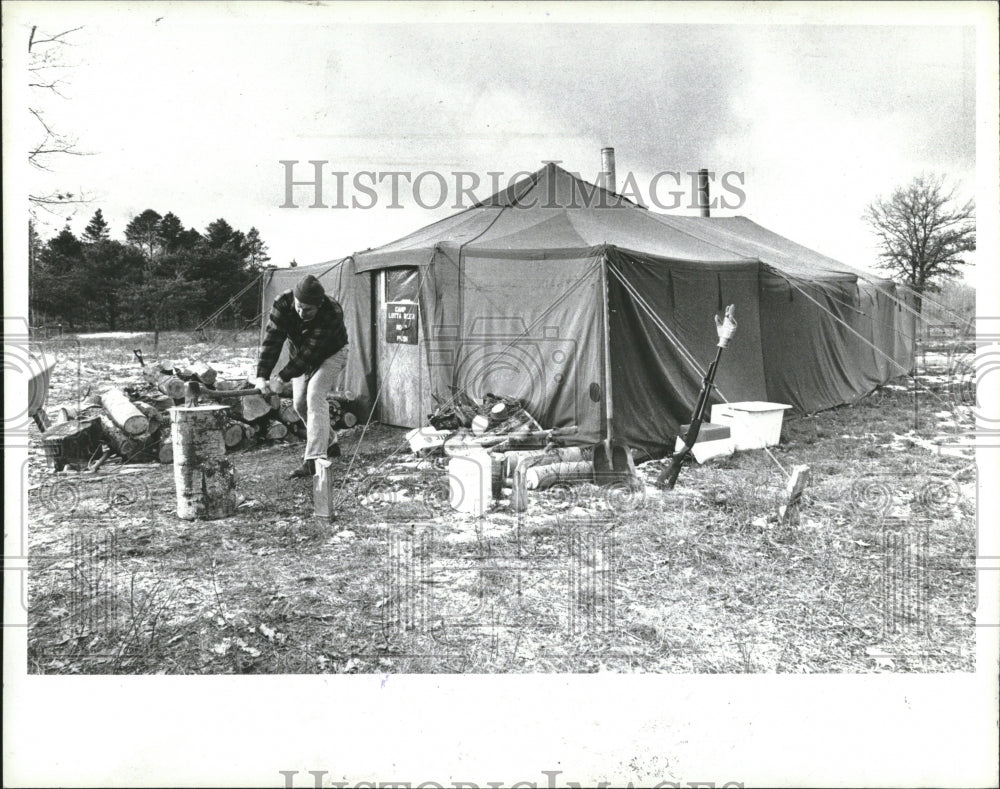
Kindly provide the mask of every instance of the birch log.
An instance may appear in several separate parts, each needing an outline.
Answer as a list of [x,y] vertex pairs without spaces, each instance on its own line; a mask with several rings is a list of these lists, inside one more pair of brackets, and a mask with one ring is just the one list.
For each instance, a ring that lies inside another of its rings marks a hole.
[[577,447],[557,448],[549,450],[517,450],[504,453],[505,465],[504,463],[505,478],[512,477],[514,469],[519,461],[524,458],[533,457],[544,458],[544,462],[562,462],[581,461],[586,459],[583,448]]
[[110,446],[114,452],[120,455],[128,461],[138,452],[139,444],[130,437],[116,425],[107,413],[102,413],[100,417],[102,440]]
[[115,424],[127,434],[133,436],[145,433],[149,430],[149,420],[120,389],[111,389],[101,394],[101,401],[104,408]]
[[175,407],[172,412],[173,461],[177,500],[177,512],[179,517],[187,520],[224,518],[233,515],[236,506],[235,469],[226,457],[223,431],[227,418],[227,406],[203,405],[194,407]]
[[594,466],[593,461],[576,461],[574,462],[560,462],[535,466],[527,470],[525,474],[525,486],[527,490],[543,490],[560,481],[581,481],[594,480]]
[[168,415],[163,414],[153,405],[140,401],[135,401],[134,406],[149,420],[149,426],[146,432],[153,433],[160,429],[165,421],[168,419]]

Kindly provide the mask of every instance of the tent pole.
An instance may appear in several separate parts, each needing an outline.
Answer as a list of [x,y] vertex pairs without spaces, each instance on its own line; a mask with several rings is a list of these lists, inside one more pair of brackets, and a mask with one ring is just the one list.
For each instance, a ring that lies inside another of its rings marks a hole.
[[611,386],[610,326],[609,317],[609,297],[607,273],[607,253],[605,248],[602,252],[601,269],[601,279],[603,299],[602,310],[604,361],[603,387],[605,398],[606,424],[604,440],[606,455],[610,465],[612,458],[612,432],[613,402]]

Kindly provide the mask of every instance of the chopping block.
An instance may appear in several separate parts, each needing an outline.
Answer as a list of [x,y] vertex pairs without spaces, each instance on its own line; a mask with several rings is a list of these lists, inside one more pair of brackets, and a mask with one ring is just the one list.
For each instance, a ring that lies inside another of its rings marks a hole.
[[233,515],[236,507],[236,490],[235,469],[226,456],[223,429],[226,423],[228,406],[212,404],[210,405],[180,406],[171,408],[174,476],[176,491],[178,517],[188,520],[224,518]]

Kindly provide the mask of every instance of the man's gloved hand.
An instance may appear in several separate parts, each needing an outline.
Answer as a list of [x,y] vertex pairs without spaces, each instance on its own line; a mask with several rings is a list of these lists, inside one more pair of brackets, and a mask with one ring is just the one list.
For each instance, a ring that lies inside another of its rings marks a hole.
[[272,389],[268,380],[262,377],[257,377],[254,382],[254,388],[260,389],[262,395],[266,396],[272,393]]

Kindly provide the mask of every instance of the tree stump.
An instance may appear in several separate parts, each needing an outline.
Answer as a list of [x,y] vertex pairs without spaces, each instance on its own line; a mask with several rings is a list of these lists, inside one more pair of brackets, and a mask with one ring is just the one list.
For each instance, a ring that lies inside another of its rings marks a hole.
[[227,407],[220,405],[204,405],[192,407],[176,407],[171,409],[174,474],[176,488],[178,517],[189,520],[223,518],[233,515],[236,506],[235,469],[225,455],[223,432],[227,419]]

